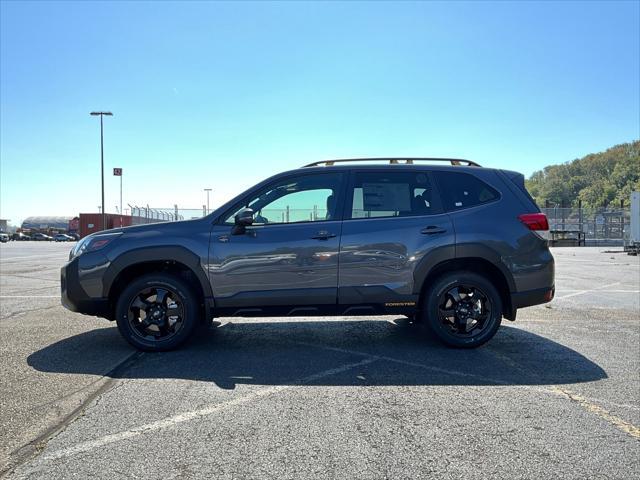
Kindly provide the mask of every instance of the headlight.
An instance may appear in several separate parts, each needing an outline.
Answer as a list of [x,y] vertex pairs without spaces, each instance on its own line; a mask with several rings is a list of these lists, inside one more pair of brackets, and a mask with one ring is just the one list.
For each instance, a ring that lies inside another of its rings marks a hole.
[[69,256],[69,260],[70,260],[86,252],[91,252],[99,250],[103,248],[122,234],[120,231],[119,233],[93,234],[85,237],[78,242],[76,244],[72,249]]

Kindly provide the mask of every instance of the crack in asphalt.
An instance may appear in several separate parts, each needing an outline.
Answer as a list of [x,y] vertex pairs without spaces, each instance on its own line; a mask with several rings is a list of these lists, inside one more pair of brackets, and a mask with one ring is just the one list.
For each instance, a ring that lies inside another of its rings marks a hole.
[[[0,471],[0,478],[5,478],[10,474],[18,467],[37,457],[44,449],[49,441],[63,432],[67,427],[83,416],[89,406],[107,392],[114,388],[122,379],[123,373],[137,362],[144,354],[143,352],[135,351],[132,352],[119,362],[109,371],[104,374],[100,380],[103,381],[102,385],[94,392],[90,395],[75,409],[34,439],[13,451],[9,456],[9,461]],[[69,396],[69,395],[55,400],[58,401]],[[95,382],[90,385],[94,385],[100,382]]]
[[0,319],[6,320],[14,317],[18,317],[28,313],[40,311],[48,310],[60,307],[61,305],[58,304],[50,306],[37,308],[36,309],[22,310],[14,312],[9,313],[9,314],[4,316],[0,315]]

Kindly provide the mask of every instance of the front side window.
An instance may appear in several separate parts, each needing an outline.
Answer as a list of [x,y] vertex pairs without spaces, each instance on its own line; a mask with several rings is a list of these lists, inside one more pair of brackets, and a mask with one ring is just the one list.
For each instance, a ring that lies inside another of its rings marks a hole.
[[351,214],[351,219],[364,218],[374,218],[430,215],[440,213],[439,205],[434,200],[428,174],[424,172],[377,172],[356,172],[354,181]]
[[249,206],[254,212],[254,225],[325,221],[337,218],[337,202],[343,175],[339,173],[330,173],[326,174],[315,174],[285,179],[277,182],[264,189],[256,196],[250,197],[227,218],[225,223],[233,224],[235,214],[240,210]]
[[444,208],[449,211],[465,208],[489,202],[499,198],[499,194],[491,187],[476,177],[470,174],[459,172],[436,171],[435,174],[439,188],[442,193],[442,200]]

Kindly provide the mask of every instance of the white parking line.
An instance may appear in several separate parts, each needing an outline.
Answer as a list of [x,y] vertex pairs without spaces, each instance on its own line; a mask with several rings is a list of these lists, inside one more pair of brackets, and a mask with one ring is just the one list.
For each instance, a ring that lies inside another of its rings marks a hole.
[[43,460],[54,460],[86,452],[120,441],[162,429],[173,427],[178,424],[213,414],[235,406],[275,394],[281,391],[293,388],[298,385],[308,384],[328,376],[334,375],[375,362],[377,358],[368,358],[361,361],[347,364],[292,381],[290,385],[277,385],[258,390],[230,400],[197,410],[183,413],[154,422],[150,423],[119,433],[104,436],[100,438],[78,444],[74,446],[43,455]]
[[559,300],[568,298],[584,294],[607,289],[607,288],[612,287],[618,285],[619,285],[623,282],[616,282],[610,284],[604,285],[596,288],[576,291],[576,292],[560,296],[554,298],[554,300]]
[[562,258],[556,262],[558,263],[565,262],[584,263],[592,265],[597,264],[613,266],[625,266],[636,267],[640,266],[637,262],[629,263],[621,263],[601,261],[591,260],[582,260],[574,259]]
[[441,368],[416,362],[403,360],[392,357],[376,355],[358,351],[336,347],[332,347],[304,342],[293,342],[296,344],[354,355],[364,356],[371,359],[387,361],[407,366],[409,366],[444,374],[472,378],[487,383],[491,383],[497,385],[508,385],[510,383],[484,376],[460,371]]
[[0,298],[4,299],[19,298],[30,298],[28,299],[35,298],[60,298],[60,295],[1,295]]
[[[608,290],[604,293],[640,293],[640,290],[624,290],[621,289],[617,290]],[[563,289],[563,292],[585,292],[585,290],[567,289]]]
[[[588,399],[568,390],[556,386],[548,387],[538,387],[531,385],[521,385],[520,388],[563,397],[576,402],[584,409],[598,416],[622,431],[636,438],[640,438],[640,428],[632,424],[609,412],[601,406]],[[472,377],[485,382],[500,385],[513,385],[510,383],[482,376],[454,370],[447,370],[419,363],[400,360],[392,357],[380,356],[370,354],[346,349],[316,345],[303,342],[295,342],[297,343],[324,349],[365,356],[371,359],[377,359],[394,362],[438,372],[465,377]],[[498,358],[510,366],[525,373],[528,373],[525,368],[508,356],[499,353],[491,349],[485,349],[492,355]],[[603,403],[608,403],[603,401],[594,399],[595,401]],[[625,406],[620,404],[614,404],[620,407]],[[633,410],[637,407],[631,407]]]
[[60,253],[54,253],[56,254],[36,255],[30,256],[8,257],[4,257],[0,255],[0,261],[5,262],[14,260],[29,259],[38,259],[56,257],[61,257],[62,260],[66,261],[68,253],[66,253],[63,255]]

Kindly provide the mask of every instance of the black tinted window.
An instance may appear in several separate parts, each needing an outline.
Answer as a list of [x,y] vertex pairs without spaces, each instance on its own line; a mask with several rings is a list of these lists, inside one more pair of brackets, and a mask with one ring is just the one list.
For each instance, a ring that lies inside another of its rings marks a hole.
[[440,171],[435,173],[439,189],[441,193],[443,206],[447,211],[465,208],[488,202],[498,198],[498,193],[491,187],[473,175],[459,172],[446,172]]
[[428,175],[424,172],[356,172],[354,183],[350,218],[372,218],[427,215],[440,213],[439,205],[433,197]]

